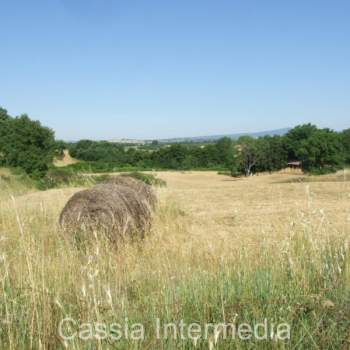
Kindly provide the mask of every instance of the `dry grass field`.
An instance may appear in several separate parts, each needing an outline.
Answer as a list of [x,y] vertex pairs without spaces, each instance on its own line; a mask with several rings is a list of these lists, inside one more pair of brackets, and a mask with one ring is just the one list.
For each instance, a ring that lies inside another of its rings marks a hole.
[[[167,187],[157,189],[160,202],[155,215],[152,230],[143,241],[128,243],[115,249],[97,231],[90,241],[82,241],[61,231],[57,224],[59,212],[68,199],[79,188],[66,188],[39,192],[0,180],[0,304],[1,316],[0,347],[8,349],[218,349],[350,349],[350,280],[349,261],[350,213],[350,180],[347,172],[322,178],[311,178],[290,174],[269,174],[245,178],[233,178],[210,172],[158,172],[158,176],[167,182]],[[230,333],[226,340],[217,328],[206,337],[156,337],[156,319],[162,323],[179,322],[205,324],[233,323],[238,325],[243,322],[254,325],[259,322],[289,323],[291,329],[290,339],[280,340],[273,335],[265,339],[242,340]],[[94,328],[87,340],[79,337],[79,327],[84,323],[96,325],[96,321],[110,326],[114,322],[128,326],[140,322],[146,330],[142,341],[133,339],[124,333],[116,340],[117,332],[110,330],[107,338],[100,339]],[[63,329],[64,334],[76,335],[64,340],[59,333],[60,321],[66,317],[76,320]]]
[[[214,172],[172,173],[163,172],[159,176],[167,181],[169,185],[166,191],[182,208],[192,219],[193,231],[190,235],[202,239],[207,239],[213,242],[224,241],[226,245],[244,245],[258,243],[262,240],[279,241],[288,236],[290,226],[303,218],[307,219],[314,218],[315,222],[319,221],[332,227],[332,230],[350,230],[350,181],[334,182],[335,175],[328,181],[321,181],[322,177],[316,178],[317,182],[293,182],[301,176],[283,174],[263,175],[237,179],[218,175]],[[330,232],[326,231],[328,237]]]

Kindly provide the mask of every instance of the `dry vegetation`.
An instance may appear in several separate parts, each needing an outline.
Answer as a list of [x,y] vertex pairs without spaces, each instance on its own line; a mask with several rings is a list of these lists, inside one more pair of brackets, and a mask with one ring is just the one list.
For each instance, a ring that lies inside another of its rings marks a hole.
[[68,150],[64,150],[62,159],[55,159],[54,164],[57,167],[63,167],[69,165],[74,164],[79,162],[80,161],[76,159],[72,157],[71,157]]
[[[143,192],[138,192],[135,188],[145,188],[149,187],[147,192],[153,200],[155,197],[151,187],[132,178],[120,177],[125,181],[121,181],[124,185],[115,183],[106,183],[97,185],[89,189],[84,190],[74,194],[67,203],[60,215],[59,221],[61,226],[70,235],[74,234],[80,237],[85,236],[88,240],[94,232],[102,235],[103,234],[110,238],[111,243],[117,244],[121,241],[124,241],[127,236],[144,237],[145,232],[149,231],[153,213],[152,204],[154,208],[155,202],[150,202]],[[133,187],[124,184],[131,183]]]
[[156,204],[157,200],[155,193],[150,185],[148,185],[142,181],[136,179],[129,176],[125,176],[121,175],[122,176],[114,176],[110,177],[105,181],[109,183],[109,184],[113,184],[121,186],[125,186],[130,188],[134,190],[142,199],[144,201],[152,208],[154,208]]
[[[69,197],[79,189],[64,189],[25,193],[12,188],[0,186],[0,285],[2,289],[0,305],[2,323],[0,336],[2,347],[8,349],[55,349],[67,347],[71,349],[181,349],[199,348],[204,349],[350,349],[350,280],[348,243],[350,228],[350,181],[294,182],[296,175],[277,174],[257,176],[245,179],[234,179],[211,172],[163,172],[158,175],[167,181],[168,187],[158,189],[159,203],[152,230],[143,241],[114,249],[108,241],[97,235],[88,242],[80,242],[68,236],[59,229],[58,216]],[[266,341],[245,342],[237,339],[228,341],[213,337],[198,342],[154,339],[154,321],[157,317],[165,323],[183,320],[188,323],[259,322],[266,318],[291,323],[292,335],[290,342]],[[61,341],[56,330],[60,320],[69,315],[81,322],[124,322],[126,316],[129,323],[141,322],[146,327],[146,338],[142,343],[124,339],[115,343],[97,340],[86,342],[75,339],[69,342]]]

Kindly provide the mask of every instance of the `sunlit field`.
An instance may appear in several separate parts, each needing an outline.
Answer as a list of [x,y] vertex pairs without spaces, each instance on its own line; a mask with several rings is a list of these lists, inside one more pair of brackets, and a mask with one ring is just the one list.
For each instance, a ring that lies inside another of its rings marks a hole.
[[[8,180],[11,175],[2,170],[0,181],[0,283],[2,289],[0,304],[0,347],[6,349],[277,349],[350,349],[350,272],[349,268],[350,206],[350,182],[348,171],[325,177],[307,178],[299,174],[278,173],[242,178],[233,178],[212,172],[161,172],[156,174],[167,182],[167,187],[156,189],[159,201],[151,230],[142,241],[131,242],[115,247],[97,231],[89,240],[81,240],[60,230],[57,218],[65,203],[80,188],[64,188],[40,192],[28,187],[19,180]],[[267,334],[261,326],[257,336],[246,330],[240,333],[239,326],[245,323],[251,327],[265,323],[269,326]],[[280,324],[290,325],[290,334],[280,334],[277,329]],[[202,328],[196,332],[187,326],[194,323]],[[164,328],[169,322],[177,326],[173,327]],[[235,325],[226,331],[225,324]],[[99,325],[106,325],[103,333]]]

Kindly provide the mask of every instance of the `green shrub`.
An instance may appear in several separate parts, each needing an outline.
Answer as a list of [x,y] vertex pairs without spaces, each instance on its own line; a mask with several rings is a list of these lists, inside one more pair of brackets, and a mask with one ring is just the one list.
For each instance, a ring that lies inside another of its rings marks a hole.
[[36,187],[41,190],[45,190],[54,188],[67,187],[80,187],[91,186],[100,183],[104,182],[108,179],[109,175],[101,175],[87,176],[77,173],[66,167],[62,168],[53,168],[55,167],[49,169],[49,170],[45,176],[36,182]]
[[149,174],[138,172],[130,172],[132,173],[128,173],[121,175],[124,176],[129,176],[136,179],[144,182],[149,185],[153,186],[164,187],[166,186],[166,182],[163,180],[158,178],[154,175],[153,174]]
[[152,170],[151,168],[147,168],[132,166],[120,166],[120,164],[115,162],[105,162],[101,161],[97,162],[81,162],[69,165],[65,167],[73,172],[78,173],[82,172],[87,173],[100,173],[123,172],[128,172],[139,171]]
[[342,167],[330,166],[328,167],[312,168],[309,170],[309,174],[312,175],[325,175],[329,174],[334,173],[342,169]]
[[[106,174],[98,175],[84,175],[76,172],[71,168],[67,167],[61,168],[57,168],[53,167],[48,170],[46,175],[42,178],[36,181],[36,187],[41,190],[45,190],[55,188],[66,187],[70,187],[91,186],[100,183],[106,182],[111,175]],[[137,172],[131,172],[123,174],[123,175],[132,177],[136,179],[144,182],[150,185],[162,187],[167,185],[164,180],[158,178],[152,174],[148,174]]]

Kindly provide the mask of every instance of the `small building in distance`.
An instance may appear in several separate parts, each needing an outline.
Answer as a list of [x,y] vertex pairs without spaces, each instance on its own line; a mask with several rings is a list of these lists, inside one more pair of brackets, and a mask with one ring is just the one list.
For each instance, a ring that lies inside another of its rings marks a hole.
[[292,162],[288,162],[287,164],[289,168],[294,169],[301,169],[302,165],[302,162],[300,161],[290,161]]

